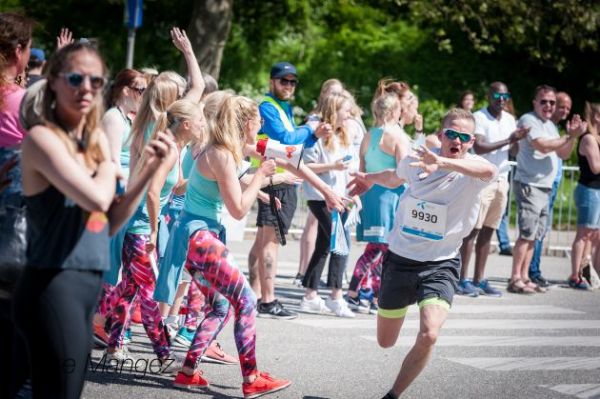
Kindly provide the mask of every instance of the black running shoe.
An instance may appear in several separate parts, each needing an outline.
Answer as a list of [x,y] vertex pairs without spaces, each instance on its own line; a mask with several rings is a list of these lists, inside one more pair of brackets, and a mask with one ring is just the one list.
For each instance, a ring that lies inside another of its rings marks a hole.
[[288,320],[294,319],[298,317],[298,314],[292,311],[285,309],[281,303],[277,300],[269,303],[261,303],[258,307],[258,317],[265,318]]
[[543,288],[547,288],[551,286],[552,284],[546,279],[543,276],[539,275],[541,276],[533,277],[532,276],[531,281]]
[[351,297],[347,294],[343,296],[343,299],[347,302],[348,308],[352,309],[350,310],[358,311],[362,309],[365,309],[363,305],[358,297],[354,298]]

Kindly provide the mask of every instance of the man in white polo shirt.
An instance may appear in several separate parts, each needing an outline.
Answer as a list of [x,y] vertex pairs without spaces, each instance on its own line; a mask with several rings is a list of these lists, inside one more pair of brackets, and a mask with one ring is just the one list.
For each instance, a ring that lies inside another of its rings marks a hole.
[[420,310],[420,330],[414,345],[405,358],[392,389],[386,394],[385,399],[397,399],[426,366],[441,328],[447,316],[458,282],[460,267],[459,249],[465,236],[472,230],[478,215],[480,191],[496,177],[498,169],[484,158],[467,153],[474,143],[474,118],[470,112],[460,109],[452,109],[444,118],[441,131],[438,135],[442,148],[431,150],[421,147],[417,154],[402,160],[396,170],[390,169],[374,173],[356,172],[350,184],[350,195],[363,193],[375,184],[394,188],[407,181],[408,188],[400,200],[395,219],[395,225],[388,238],[389,249],[383,261],[377,323],[377,337],[379,345],[385,348],[392,347],[397,340],[409,305],[418,303]]
[[[462,266],[458,294],[475,297],[480,294],[497,297],[501,296],[501,291],[490,285],[484,277],[485,267],[490,250],[491,241],[494,231],[498,228],[507,204],[509,187],[508,176],[510,169],[508,161],[509,147],[524,137],[530,129],[517,127],[515,119],[510,113],[504,111],[507,102],[510,98],[510,94],[505,84],[501,82],[495,82],[490,85],[488,92],[488,106],[476,111],[473,115],[476,121],[474,151],[498,167],[499,171],[497,179],[488,185],[481,193],[481,204],[478,219],[473,230],[464,240],[461,249]],[[473,250],[475,246],[475,268],[473,281],[467,279],[469,263]]]

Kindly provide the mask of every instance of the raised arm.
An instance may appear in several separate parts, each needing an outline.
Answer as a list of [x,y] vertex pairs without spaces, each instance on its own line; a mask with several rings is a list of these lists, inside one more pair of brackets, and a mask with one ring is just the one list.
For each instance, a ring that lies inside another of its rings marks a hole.
[[182,53],[186,62],[189,79],[189,89],[185,95],[184,98],[195,103],[199,103],[205,88],[205,83],[198,63],[190,41],[185,31],[175,27],[170,32],[173,43]]
[[484,159],[477,159],[459,158],[457,159],[442,157],[431,151],[423,145],[418,151],[418,155],[413,157],[417,161],[410,163],[410,167],[417,167],[423,169],[423,173],[418,177],[424,178],[438,169],[444,169],[454,171],[470,177],[477,178],[483,181],[491,181],[498,173],[497,167]]

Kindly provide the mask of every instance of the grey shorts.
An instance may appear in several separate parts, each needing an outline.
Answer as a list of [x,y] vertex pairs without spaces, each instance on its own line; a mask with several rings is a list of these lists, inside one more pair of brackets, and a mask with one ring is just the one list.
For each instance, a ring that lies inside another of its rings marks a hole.
[[[458,286],[461,262],[460,257],[438,261],[420,262],[400,256],[388,250],[383,260],[379,300],[379,307],[389,313],[396,311],[404,313],[403,309],[410,305],[432,298],[439,298],[451,306],[454,294]],[[395,317],[392,313],[389,317]]]
[[517,205],[519,234],[519,238],[530,241],[539,240],[544,236],[548,222],[548,211],[551,188],[542,188],[533,186],[516,181],[513,181],[513,189]]

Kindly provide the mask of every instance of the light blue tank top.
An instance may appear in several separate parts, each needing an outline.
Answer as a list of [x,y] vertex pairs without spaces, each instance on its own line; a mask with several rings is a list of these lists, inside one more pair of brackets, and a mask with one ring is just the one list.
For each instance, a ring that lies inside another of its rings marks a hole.
[[119,157],[122,172],[127,180],[129,176],[130,154],[130,142],[129,138],[131,130],[132,125],[130,119],[123,114],[120,109],[116,107],[111,107],[105,114],[114,114],[120,119],[122,126],[122,130],[121,135],[122,139],[121,144],[121,151]]
[[[130,222],[130,225],[127,231],[134,234],[150,234],[151,230],[149,217],[146,204],[146,196],[145,194],[142,200]],[[169,172],[160,193],[159,199],[160,209],[160,213],[162,213],[163,209],[168,202],[173,188],[177,183],[179,179],[179,168],[180,170],[179,162],[176,162],[172,169]]]
[[208,179],[201,175],[195,162],[193,166],[190,171],[188,179],[187,188],[183,209],[185,212],[213,220],[221,223],[221,218],[223,205],[223,201],[218,186],[217,181]]
[[181,163],[182,167],[182,174],[185,179],[189,178],[191,174],[192,170],[195,166],[195,160],[193,156],[193,144],[189,144],[183,148],[181,155],[182,159]]
[[365,169],[367,173],[378,172],[387,169],[396,169],[397,165],[396,158],[382,151],[379,145],[384,130],[380,127],[375,127],[370,130],[371,137],[368,148],[364,156],[365,162]]

